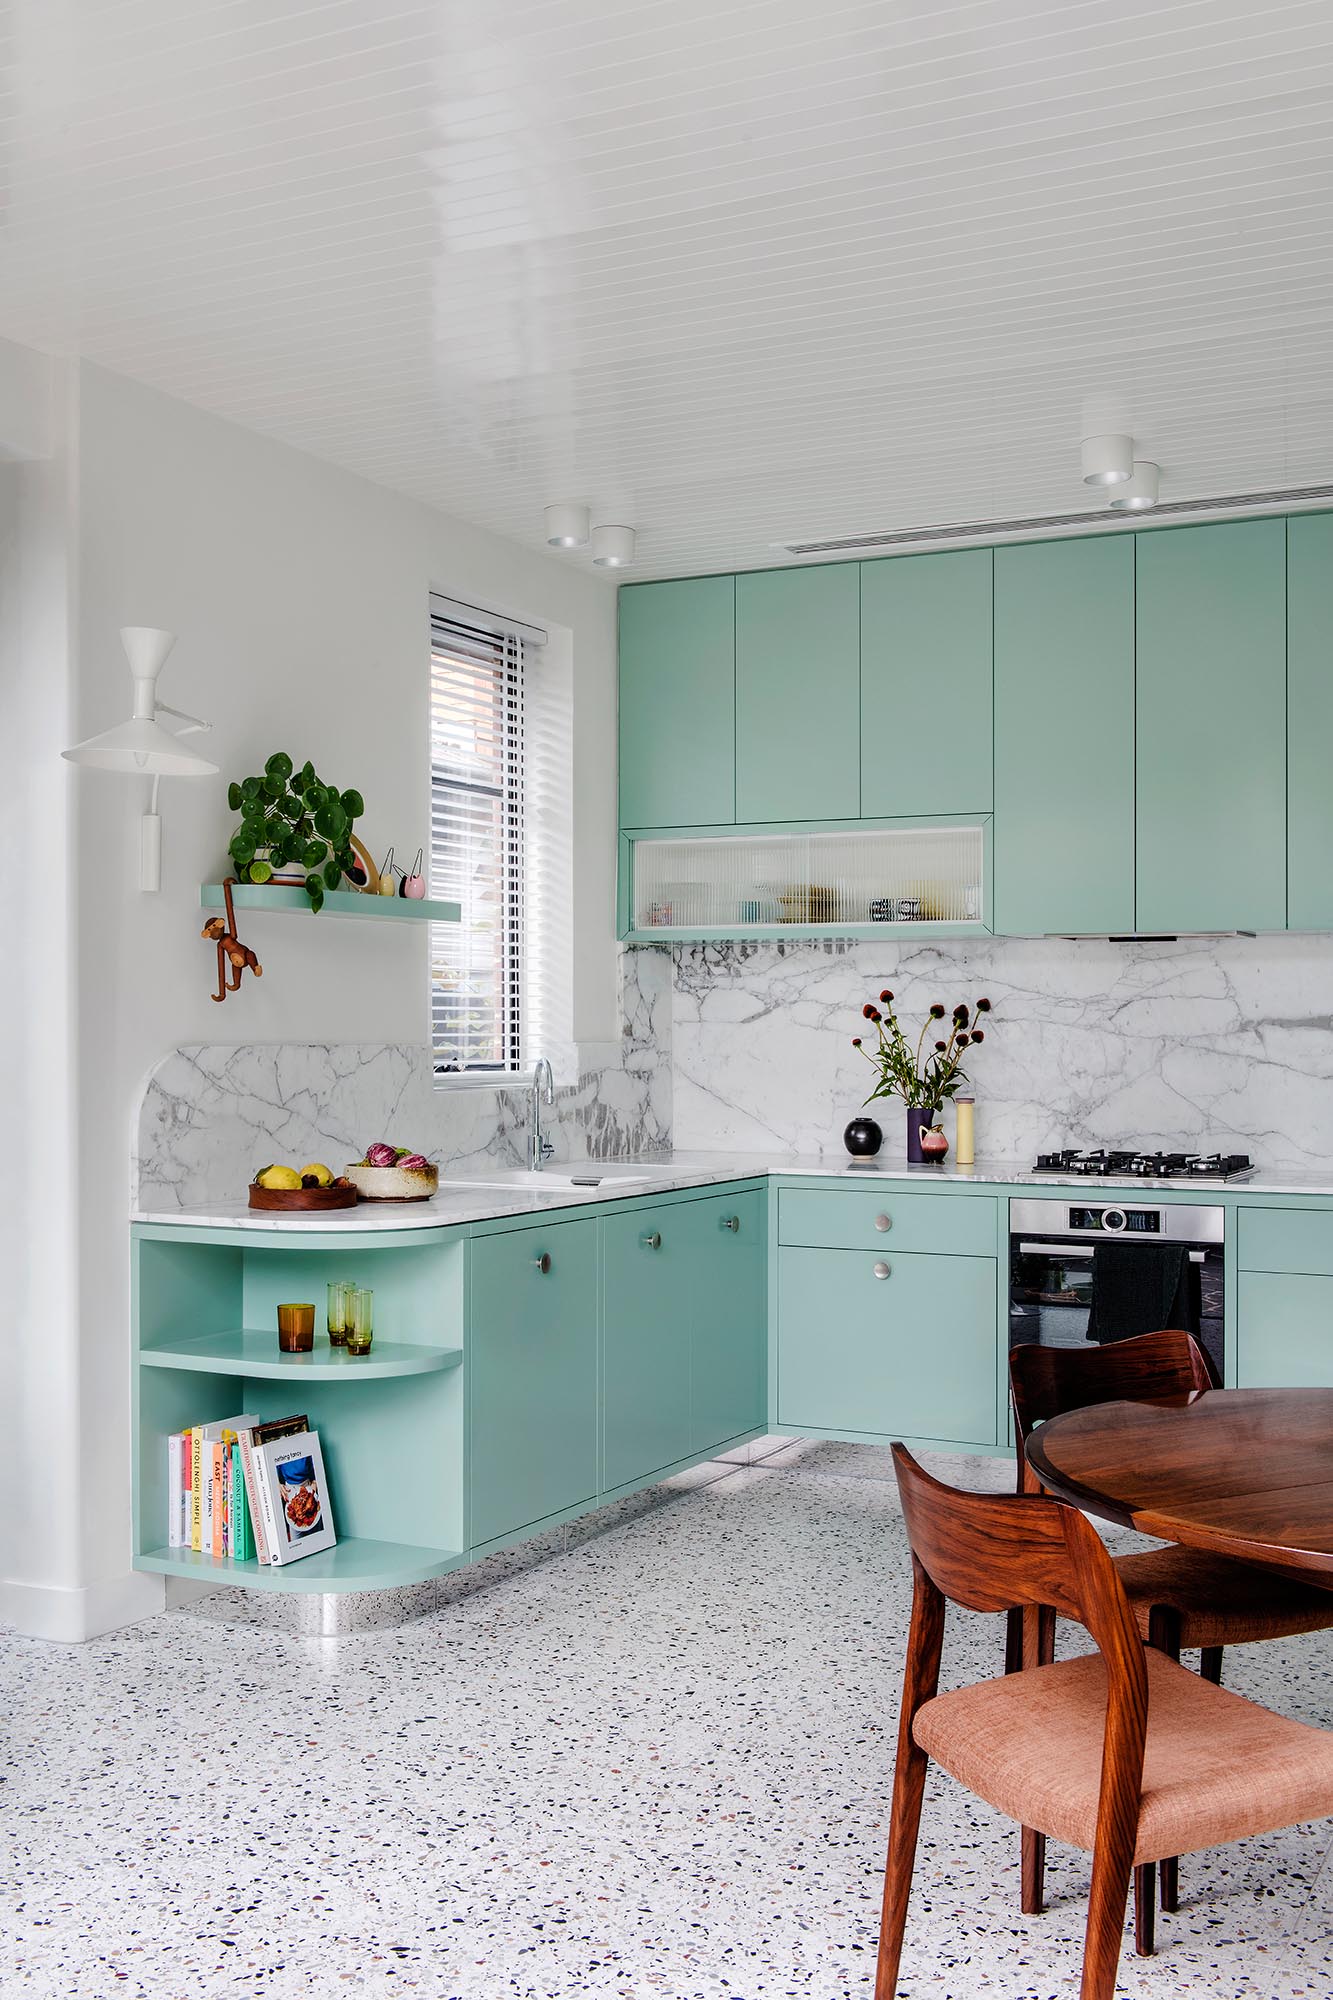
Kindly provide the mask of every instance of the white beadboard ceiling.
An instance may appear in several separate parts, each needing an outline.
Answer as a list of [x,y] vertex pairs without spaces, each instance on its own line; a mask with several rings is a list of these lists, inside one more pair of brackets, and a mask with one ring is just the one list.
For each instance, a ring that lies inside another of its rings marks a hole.
[[545,501],[577,498],[639,529],[638,577],[772,563],[774,543],[1098,505],[1077,478],[1083,426],[1131,428],[1171,499],[1333,480],[1333,5],[1324,0],[831,0],[272,0],[6,0],[0,17],[0,334],[87,357],[536,546]]

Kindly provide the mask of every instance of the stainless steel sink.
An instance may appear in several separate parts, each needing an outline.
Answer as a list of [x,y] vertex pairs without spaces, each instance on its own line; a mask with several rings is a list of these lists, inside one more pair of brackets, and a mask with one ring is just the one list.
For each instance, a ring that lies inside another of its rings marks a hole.
[[646,1171],[590,1163],[582,1167],[499,1170],[487,1176],[454,1176],[446,1173],[441,1182],[442,1191],[452,1188],[517,1188],[539,1192],[544,1188],[553,1191],[606,1189],[642,1185],[662,1176]]

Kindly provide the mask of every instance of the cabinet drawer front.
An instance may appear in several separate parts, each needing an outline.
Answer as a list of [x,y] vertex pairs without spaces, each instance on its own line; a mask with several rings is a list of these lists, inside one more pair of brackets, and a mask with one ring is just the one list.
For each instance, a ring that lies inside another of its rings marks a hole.
[[1333,1277],[1313,1274],[1241,1271],[1237,1282],[1237,1386],[1243,1388],[1333,1387]]
[[779,1243],[836,1249],[896,1249],[944,1254],[994,1256],[997,1248],[997,1203],[992,1197],[902,1191],[891,1184],[873,1190],[838,1188],[823,1190],[781,1189],[779,1196]]
[[1333,1275],[1333,1214],[1310,1210],[1241,1209],[1238,1219],[1238,1264],[1241,1269]]
[[939,1257],[888,1252],[878,1258],[868,1253],[789,1247],[779,1253],[778,1420],[779,1428],[930,1438],[952,1443],[995,1444],[997,1424],[996,1355],[997,1337],[996,1262],[992,1257]]

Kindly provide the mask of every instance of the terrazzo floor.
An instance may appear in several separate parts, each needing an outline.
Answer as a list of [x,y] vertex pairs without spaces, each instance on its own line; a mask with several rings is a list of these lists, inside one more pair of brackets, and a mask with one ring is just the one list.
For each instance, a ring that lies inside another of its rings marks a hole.
[[[830,2000],[869,1995],[910,1573],[887,1453],[848,1446],[790,1444],[754,1464],[714,1465],[581,1532],[553,1559],[491,1563],[428,1616],[391,1632],[316,1640],[191,1612],[169,1612],[79,1649],[0,1638],[0,1711],[6,1716],[4,1888],[0,1889],[0,1992],[7,1996],[400,1995],[446,2000],[558,2000],[587,1994],[666,2000]],[[1087,1868],[1083,1856],[1053,1848],[1046,1915],[1019,1917],[1017,1835],[939,1772],[929,1784],[900,1992],[914,2000],[1044,2000],[1077,1992]],[[1121,1960],[1125,1996],[1326,1996],[1333,1988],[1333,1870],[1321,1870],[1333,1830],[1325,1823],[1183,1862],[1181,1913],[1161,1921],[1157,1957]],[[1305,1718],[1333,1725],[1329,1637],[1229,1654],[1229,1685]],[[953,1614],[946,1643],[945,1683],[996,1670],[999,1622]],[[949,1460],[949,1475],[976,1486],[1004,1481],[999,1462]]]

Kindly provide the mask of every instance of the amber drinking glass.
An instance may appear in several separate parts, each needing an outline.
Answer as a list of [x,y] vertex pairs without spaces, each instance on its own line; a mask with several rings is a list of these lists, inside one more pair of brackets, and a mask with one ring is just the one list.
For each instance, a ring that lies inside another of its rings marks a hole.
[[279,1303],[277,1307],[279,1348],[284,1352],[307,1352],[313,1349],[315,1310],[314,1302],[304,1303]]
[[344,1346],[349,1318],[349,1299],[355,1287],[347,1280],[337,1280],[327,1283],[327,1329],[330,1345],[335,1346]]
[[369,1352],[373,1341],[373,1289],[355,1288],[350,1291],[346,1343],[348,1354],[364,1355]]

